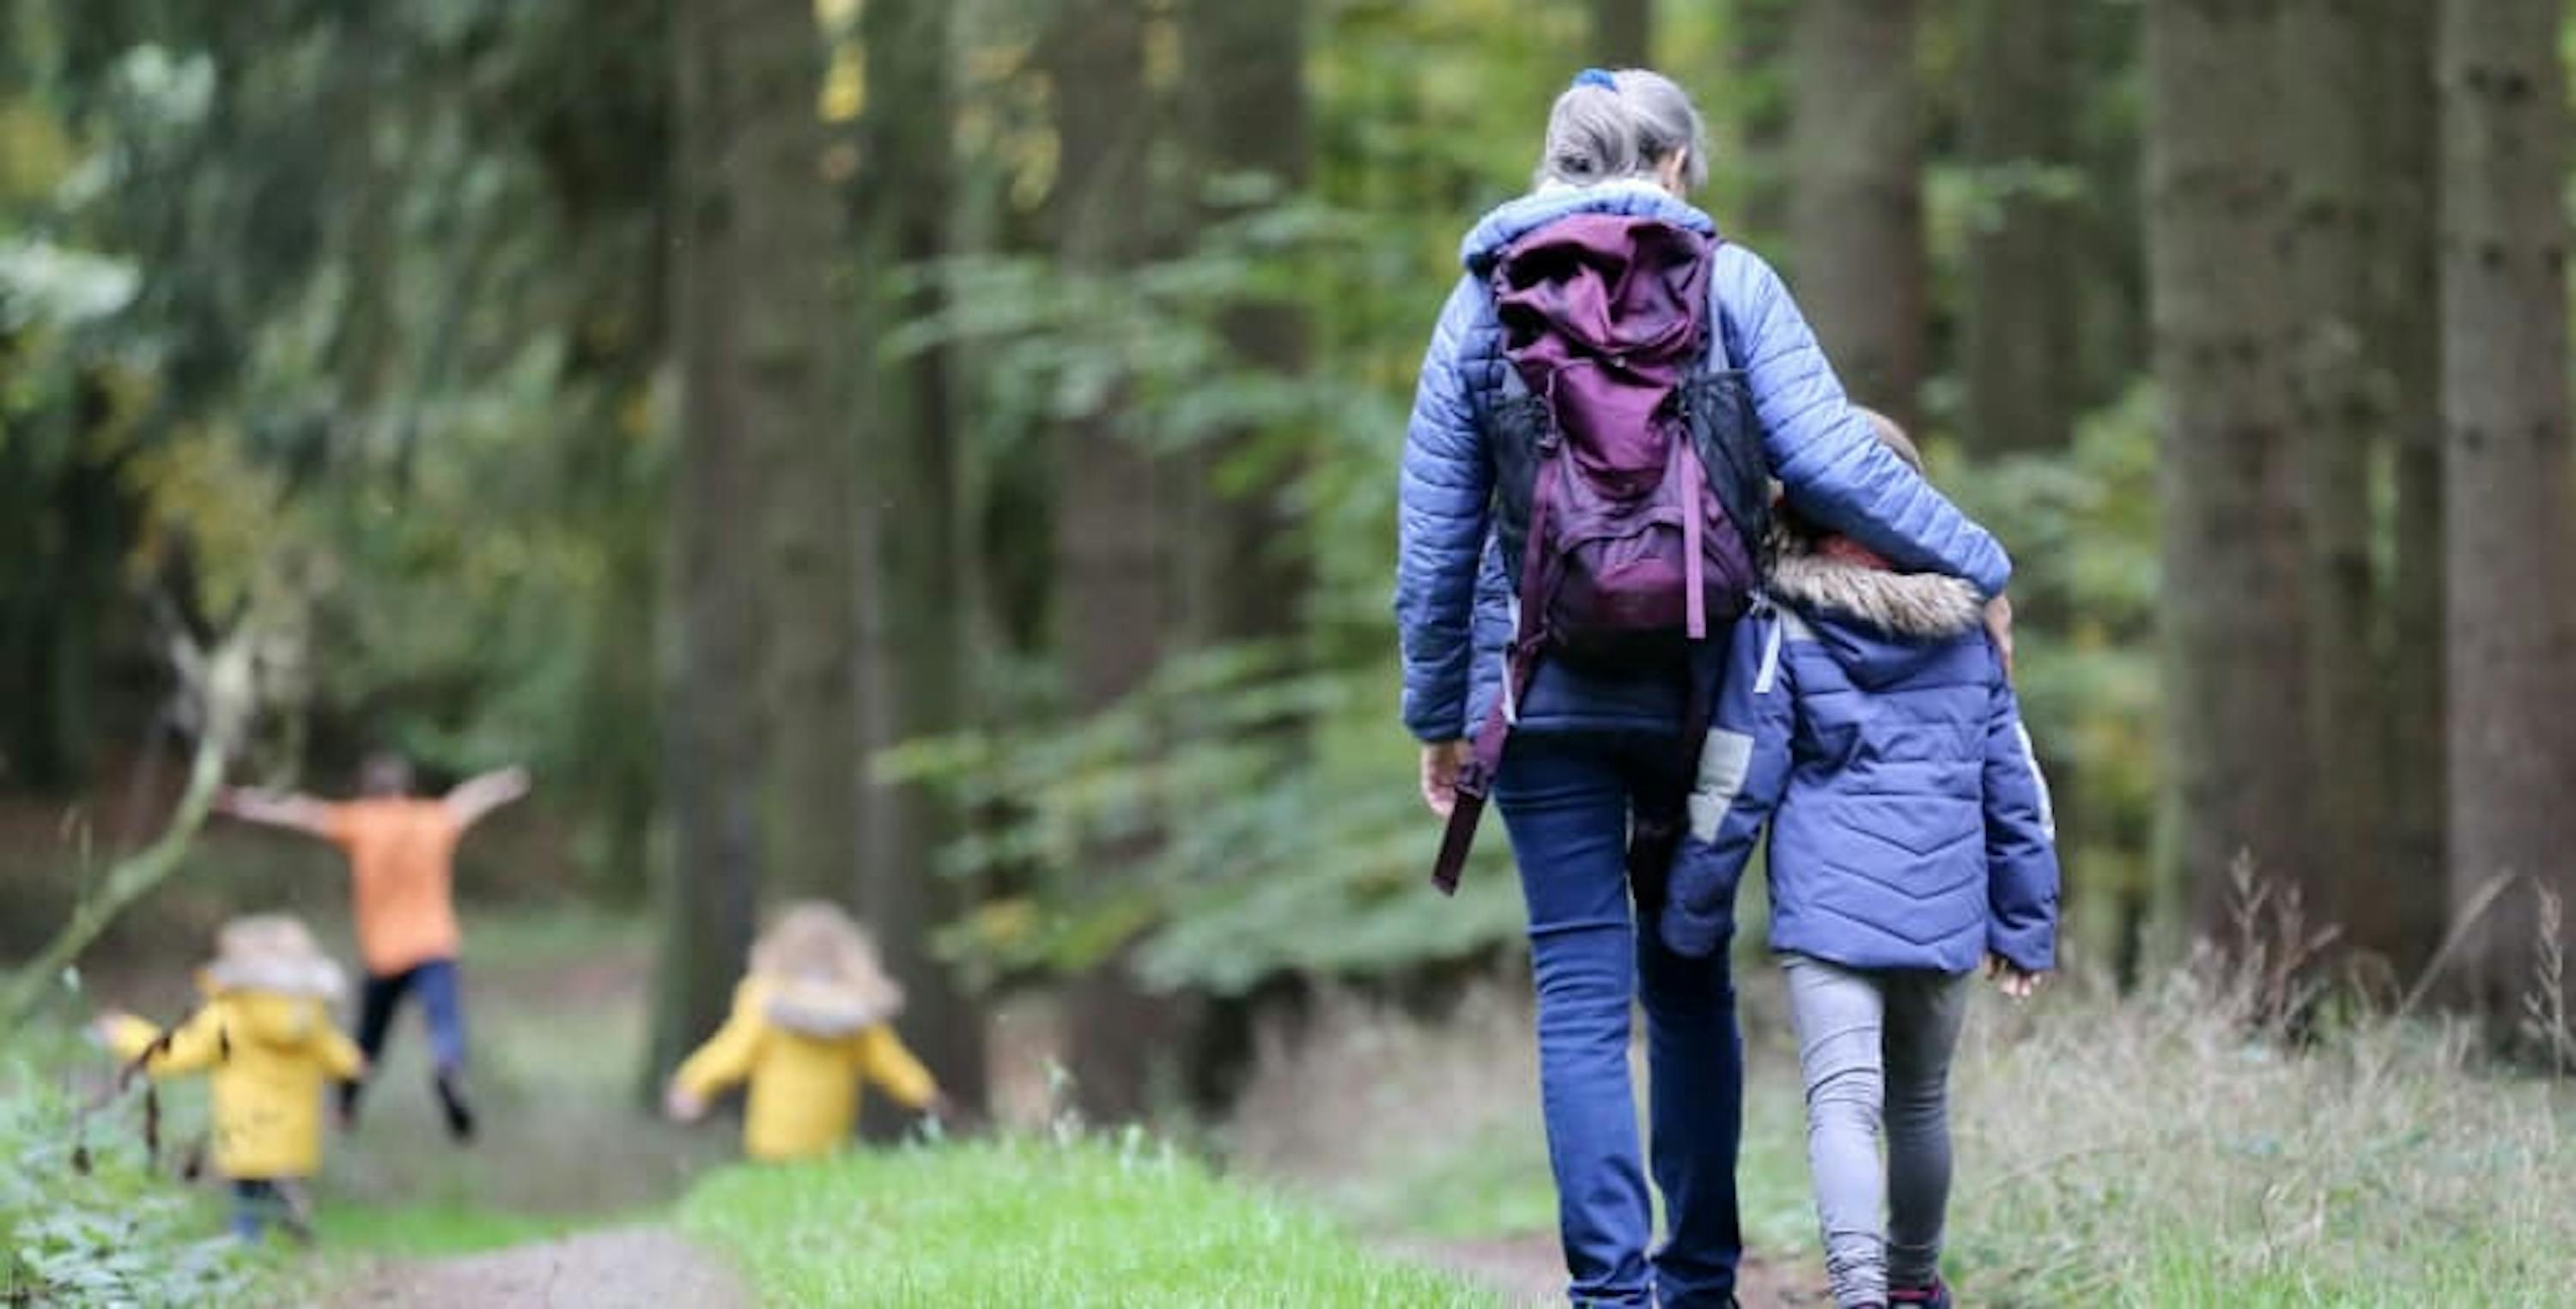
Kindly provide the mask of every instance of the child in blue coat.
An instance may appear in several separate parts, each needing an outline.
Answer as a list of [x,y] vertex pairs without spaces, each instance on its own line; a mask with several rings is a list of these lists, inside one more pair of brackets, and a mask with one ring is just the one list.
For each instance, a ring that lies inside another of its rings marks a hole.
[[[2047,795],[2002,661],[1981,625],[1981,600],[1969,584],[1944,575],[1899,573],[1859,544],[1784,517],[1773,537],[1768,599],[1736,626],[1659,930],[1668,946],[1690,956],[1721,950],[1731,934],[1735,886],[1758,838],[1769,827],[1770,944],[1785,964],[1809,1107],[1809,1153],[1832,1290],[1841,1309],[1950,1304],[1936,1269],[1950,1174],[1946,1080],[1970,978],[1982,960],[2010,996],[2025,998],[2053,967],[2059,878]],[[1899,428],[1874,414],[1881,439],[1919,471],[1921,462]],[[1881,1172],[1878,1133],[1885,1122],[1886,1166]]]

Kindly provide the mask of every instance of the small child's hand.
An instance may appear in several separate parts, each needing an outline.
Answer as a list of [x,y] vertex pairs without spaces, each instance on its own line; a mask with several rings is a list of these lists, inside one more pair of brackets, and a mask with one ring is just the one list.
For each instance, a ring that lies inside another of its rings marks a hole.
[[2036,994],[2044,984],[2047,974],[2027,971],[1998,955],[1989,954],[1987,961],[1987,976],[1996,980],[2000,991],[2008,998],[2017,1002],[2026,1001]]
[[663,1105],[665,1116],[672,1121],[683,1124],[697,1122],[706,1113],[707,1105],[703,1098],[675,1084],[667,1089]]

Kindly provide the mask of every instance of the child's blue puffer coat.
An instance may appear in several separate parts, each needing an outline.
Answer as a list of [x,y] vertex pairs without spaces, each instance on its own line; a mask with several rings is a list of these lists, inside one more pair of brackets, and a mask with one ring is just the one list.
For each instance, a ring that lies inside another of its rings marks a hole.
[[2003,668],[1981,626],[1979,599],[1956,578],[1902,574],[1786,546],[1773,558],[1770,602],[1737,624],[1660,930],[1674,951],[1704,956],[1731,936],[1736,883],[1768,820],[1772,947],[1855,968],[1971,972],[1988,950],[2033,973],[2053,968],[2059,878],[2048,799]]
[[[1582,188],[1552,187],[1503,205],[1477,224],[1462,244],[1466,271],[1441,316],[1422,369],[1402,467],[1396,609],[1402,639],[1405,725],[1423,741],[1469,737],[1500,690],[1503,650],[1511,636],[1510,599],[1492,529],[1493,465],[1481,420],[1503,385],[1503,338],[1485,279],[1501,253],[1532,231],[1571,214],[1593,212],[1655,217],[1712,236],[1716,227],[1705,214],[1650,183],[1614,183]],[[1777,274],[1743,247],[1723,243],[1713,257],[1711,291],[1729,362],[1745,371],[1772,475],[1785,485],[1789,502],[1810,520],[1843,532],[1905,567],[1967,579],[1984,595],[2002,593],[2011,564],[1997,543],[1875,439],[1866,420],[1853,408]],[[1519,717],[1520,730],[1672,730],[1682,717],[1680,687],[1582,678],[1543,661]]]

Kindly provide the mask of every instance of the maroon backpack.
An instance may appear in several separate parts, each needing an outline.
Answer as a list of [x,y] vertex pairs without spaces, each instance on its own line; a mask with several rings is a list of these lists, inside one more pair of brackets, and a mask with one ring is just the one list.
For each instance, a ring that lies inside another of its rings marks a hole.
[[[1503,253],[1489,279],[1509,366],[1484,420],[1497,471],[1497,533],[1517,604],[1501,691],[1478,731],[1434,869],[1435,886],[1454,892],[1520,702],[1541,659],[1559,659],[1599,676],[1687,680],[1682,743],[1695,754],[1706,725],[1709,690],[1691,675],[1691,651],[1742,613],[1757,586],[1768,495],[1757,430],[1741,374],[1728,369],[1709,295],[1711,241],[1655,218],[1580,213],[1539,228]],[[1679,829],[1681,796],[1639,815],[1632,829],[1631,871],[1660,870]]]

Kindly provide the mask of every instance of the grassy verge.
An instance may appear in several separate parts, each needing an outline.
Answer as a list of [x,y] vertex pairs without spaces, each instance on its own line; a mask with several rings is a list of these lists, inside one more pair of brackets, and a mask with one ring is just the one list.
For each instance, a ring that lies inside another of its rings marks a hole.
[[1183,1154],[1147,1142],[1055,1144],[1017,1140],[857,1154],[811,1165],[731,1168],[702,1182],[681,1206],[683,1227],[737,1258],[767,1306],[920,1306],[980,1303],[1067,1306],[1335,1305],[1340,1306],[1487,1306],[1496,1301],[1456,1280],[1370,1253],[1327,1219],[1223,1181]]
[[[2576,1236],[2576,1084],[2515,1075],[2483,1065],[2465,1031],[2426,1022],[2359,1021],[2297,1049],[2251,1036],[2228,998],[2179,975],[2157,993],[2120,999],[2068,988],[2020,1010],[1980,993],[1957,1059],[1953,1107],[1958,1164],[1946,1265],[1965,1302],[2008,1309],[2080,1303],[2182,1309],[2248,1306],[2527,1305],[2563,1300]],[[1555,1216],[1524,1015],[1469,1020],[1474,1039],[1385,1017],[1356,1024],[1343,1015],[1324,1049],[1308,1048],[1267,1093],[1284,1100],[1342,1100],[1351,1157],[1335,1160],[1329,1139],[1259,1138],[1246,1152],[1367,1228],[1457,1239],[1545,1235]],[[1747,1245],[1822,1286],[1806,1165],[1802,1095],[1776,983],[1763,963],[1743,969],[1749,1078],[1740,1184]],[[1443,1070],[1450,1063],[1489,1074],[1471,1085]],[[1379,1079],[1379,1085],[1333,1071],[1341,1064]]]

